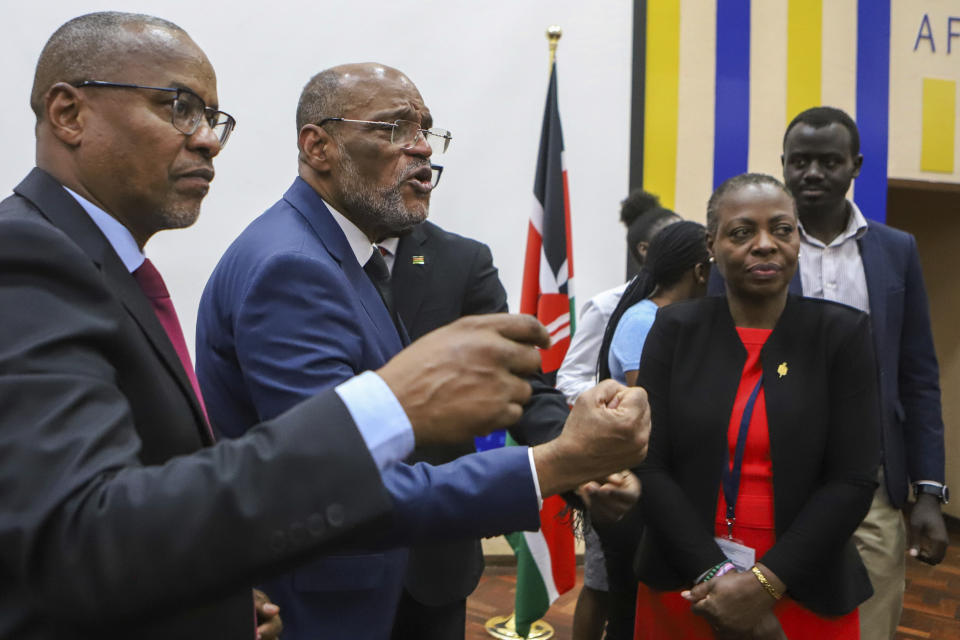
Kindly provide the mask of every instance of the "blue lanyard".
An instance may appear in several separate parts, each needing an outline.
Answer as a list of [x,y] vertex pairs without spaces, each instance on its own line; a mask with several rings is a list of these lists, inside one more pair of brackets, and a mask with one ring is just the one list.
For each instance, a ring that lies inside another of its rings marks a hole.
[[741,420],[735,448],[735,454],[732,470],[728,462],[728,447],[724,446],[724,464],[722,482],[724,495],[726,503],[726,521],[728,533],[728,537],[732,539],[732,530],[735,519],[735,509],[738,495],[743,457],[748,431],[754,408],[763,381],[762,374],[751,393],[745,406]]

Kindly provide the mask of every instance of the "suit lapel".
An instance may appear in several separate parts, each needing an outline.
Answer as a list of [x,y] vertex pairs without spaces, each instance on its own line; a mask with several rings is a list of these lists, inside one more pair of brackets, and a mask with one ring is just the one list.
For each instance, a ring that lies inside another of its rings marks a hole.
[[198,428],[205,443],[211,442],[206,424],[206,419],[181,362],[151,304],[100,230],[75,199],[68,194],[56,180],[40,169],[34,169],[14,191],[32,202],[48,220],[69,236],[91,259],[99,268],[107,281],[110,288],[120,299],[125,308],[139,326],[170,373],[174,377],[189,400],[198,423]]
[[167,368],[177,381],[183,392],[189,399],[192,411],[202,427],[200,433],[205,444],[213,444],[205,413],[201,407],[185,371],[184,366],[176,352],[165,330],[159,321],[152,305],[143,293],[139,286],[114,252],[105,257],[103,270],[113,285],[124,306],[141,328]]
[[392,283],[398,314],[407,326],[413,326],[417,315],[423,302],[430,272],[433,266],[434,256],[428,241],[429,237],[424,230],[423,224],[417,226],[408,234],[400,238],[392,276]]
[[722,392],[716,395],[721,398],[730,398],[725,412],[719,415],[729,416],[732,411],[734,401],[742,372],[747,356],[747,352],[740,338],[730,312],[727,298],[724,296],[715,303],[713,335],[717,336],[717,343],[715,347],[717,355],[717,371],[721,371],[719,384],[722,388]]
[[681,385],[688,384],[693,388],[709,388],[712,393],[702,394],[697,412],[710,418],[688,434],[700,441],[705,449],[716,453],[715,464],[711,464],[706,470],[719,484],[723,466],[723,452],[726,446],[729,422],[747,353],[737,332],[725,296],[710,297],[702,306],[703,313],[690,337],[694,352],[704,353],[706,359],[695,366],[677,368],[692,372],[690,376],[682,379]]
[[311,186],[298,177],[284,195],[284,199],[292,205],[305,219],[330,255],[338,264],[351,287],[355,292],[368,317],[392,354],[400,351],[403,345],[401,336],[379,294],[359,263],[342,230],[325,205],[322,199]]
[[887,287],[884,276],[887,272],[888,265],[883,258],[883,249],[879,244],[876,232],[871,233],[871,225],[868,220],[868,231],[857,241],[865,274],[872,327],[874,331],[874,340],[877,353],[882,353],[880,346],[876,344],[885,334],[886,329],[885,302],[884,298]]

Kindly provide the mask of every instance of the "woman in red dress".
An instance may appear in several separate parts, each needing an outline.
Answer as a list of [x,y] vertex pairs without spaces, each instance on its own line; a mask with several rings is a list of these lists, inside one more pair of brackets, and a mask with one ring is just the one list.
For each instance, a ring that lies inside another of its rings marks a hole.
[[649,394],[653,423],[648,458],[638,470],[644,488],[641,506],[645,528],[637,557],[640,580],[635,639],[774,638],[859,639],[856,607],[873,592],[850,536],[870,507],[879,455],[879,425],[875,365],[867,316],[843,305],[793,296],[787,292],[797,266],[799,241],[794,201],[781,183],[768,175],[746,174],[727,180],[710,198],[707,220],[707,246],[726,285],[726,295],[677,304],[662,310],[648,336],[637,381]]

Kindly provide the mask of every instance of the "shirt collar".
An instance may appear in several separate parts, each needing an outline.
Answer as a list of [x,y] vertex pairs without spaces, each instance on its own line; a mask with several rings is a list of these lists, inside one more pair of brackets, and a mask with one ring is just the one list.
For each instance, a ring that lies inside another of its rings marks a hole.
[[90,202],[69,188],[63,187],[76,200],[104,235],[111,246],[120,258],[128,272],[132,273],[141,266],[145,259],[145,255],[143,254],[129,230],[115,218],[94,204]]
[[393,237],[387,238],[377,244],[381,248],[386,250],[390,255],[395,256],[396,254],[399,242],[399,236],[395,236]]
[[372,254],[373,250],[373,245],[367,236],[353,223],[325,200],[323,200],[335,221],[343,232],[357,261],[361,266],[365,265]]
[[798,221],[802,239],[806,242],[813,245],[822,247],[839,245],[850,239],[858,240],[868,231],[868,224],[865,217],[853,201],[847,200],[850,212],[845,229],[827,246],[819,240],[807,234],[801,222]]

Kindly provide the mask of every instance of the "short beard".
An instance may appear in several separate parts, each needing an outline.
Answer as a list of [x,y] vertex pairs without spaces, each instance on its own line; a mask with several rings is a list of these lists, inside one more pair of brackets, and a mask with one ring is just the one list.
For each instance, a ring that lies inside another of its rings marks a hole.
[[195,207],[182,206],[163,210],[159,212],[160,224],[161,226],[159,230],[169,230],[186,228],[192,226],[199,219],[200,209],[199,205]]
[[401,193],[403,175],[415,167],[400,169],[392,181],[392,186],[378,188],[373,186],[361,176],[357,165],[343,145],[337,140],[341,161],[340,196],[344,206],[356,225],[367,233],[373,232],[376,237],[372,240],[379,241],[387,237],[402,235],[427,218],[428,204],[424,204],[423,211],[408,209],[404,203]]

